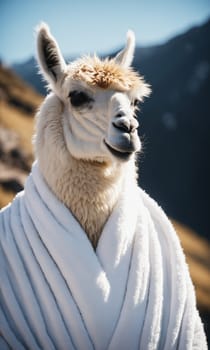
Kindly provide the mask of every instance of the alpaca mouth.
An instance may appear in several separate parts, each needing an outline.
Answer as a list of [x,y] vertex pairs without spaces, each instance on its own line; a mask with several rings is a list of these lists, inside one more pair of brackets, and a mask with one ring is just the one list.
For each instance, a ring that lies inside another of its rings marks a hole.
[[121,150],[115,148],[107,143],[105,139],[104,142],[104,143],[107,148],[114,157],[115,155],[115,157],[125,161],[130,159],[130,158],[133,153],[133,151]]

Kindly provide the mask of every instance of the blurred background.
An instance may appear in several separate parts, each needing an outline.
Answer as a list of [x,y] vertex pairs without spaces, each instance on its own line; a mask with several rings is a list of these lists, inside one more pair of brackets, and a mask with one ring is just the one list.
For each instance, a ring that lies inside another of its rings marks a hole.
[[134,66],[152,86],[153,94],[142,105],[139,115],[140,135],[143,142],[143,152],[139,157],[139,183],[163,208],[173,221],[181,240],[196,289],[198,304],[208,337],[210,333],[210,228],[209,222],[210,210],[209,200],[210,196],[210,0],[177,0],[172,2],[161,0],[98,1],[66,0],[55,1],[45,0],[9,0],[0,2],[0,21],[1,25],[0,38],[0,208],[11,201],[15,194],[23,188],[25,179],[33,161],[33,153],[31,140],[34,128],[34,115],[46,92],[45,86],[39,75],[35,58],[35,27],[42,21],[47,22],[56,38],[67,61],[73,59],[81,54],[97,52],[101,56],[111,56],[123,47],[127,30],[132,28],[136,35],[137,45],[134,62]]

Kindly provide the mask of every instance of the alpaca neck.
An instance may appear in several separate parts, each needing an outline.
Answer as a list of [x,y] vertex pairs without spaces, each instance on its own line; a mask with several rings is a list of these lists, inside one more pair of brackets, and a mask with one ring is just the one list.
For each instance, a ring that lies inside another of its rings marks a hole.
[[[101,164],[79,161],[72,158],[70,166],[67,172],[64,170],[62,175],[60,172],[60,179],[55,187],[53,183],[53,188],[56,195],[71,211],[77,219],[83,228],[95,248],[99,238],[105,224],[119,196],[123,180],[119,173],[118,169],[111,168],[107,169]],[[65,176],[65,181],[63,181],[63,176]]]
[[[116,203],[127,181],[129,182],[129,187],[136,183],[136,172],[133,158],[129,163],[101,163],[93,161],[80,160],[73,158],[67,149],[64,141],[61,112],[59,104],[53,105],[51,100],[50,106],[45,102],[40,112],[41,116],[38,118],[36,139],[35,140],[36,152],[40,169],[49,187],[59,200],[64,203],[66,207],[70,209],[86,233],[95,248],[104,226]],[[50,107],[54,113],[50,113],[49,108]],[[45,108],[47,113],[44,116]]]
[[73,214],[83,228],[95,249],[96,247],[104,226],[124,188],[126,179],[124,175],[125,169],[113,165],[108,167],[104,164],[77,160],[71,157],[70,156],[68,166],[62,168],[62,164],[58,163],[51,171],[54,176],[49,176],[49,172],[42,165],[41,170],[47,183],[56,196]]

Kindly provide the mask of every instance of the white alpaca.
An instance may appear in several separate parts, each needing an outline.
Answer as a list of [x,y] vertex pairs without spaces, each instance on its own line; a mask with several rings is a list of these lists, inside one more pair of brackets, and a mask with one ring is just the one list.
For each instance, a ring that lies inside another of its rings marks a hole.
[[138,101],[149,95],[150,90],[141,77],[129,67],[133,57],[134,49],[134,36],[132,32],[128,32],[127,46],[115,59],[102,61],[95,57],[84,57],[66,66],[55,41],[50,34],[46,25],[41,25],[38,36],[38,58],[41,70],[50,85],[52,92],[45,101],[38,114],[37,131],[35,141],[36,155],[41,171],[50,187],[55,194],[73,213],[85,230],[93,244],[96,245],[104,225],[118,199],[126,180],[130,186],[136,183],[135,153],[140,150],[140,142],[137,132],[138,123],[135,113]]
[[115,58],[102,60],[97,57],[84,57],[66,65],[55,40],[51,35],[47,26],[43,24],[38,29],[38,60],[42,73],[49,84],[51,92],[46,98],[37,115],[36,134],[34,138],[36,161],[26,182],[24,191],[17,196],[11,205],[2,210],[0,217],[0,273],[1,277],[0,300],[0,348],[4,349],[121,350],[129,349],[136,350],[207,349],[203,327],[195,305],[195,294],[181,247],[173,227],[157,204],[137,186],[137,177],[135,157],[142,147],[137,133],[138,123],[135,113],[138,102],[149,95],[150,89],[141,76],[130,68],[134,52],[134,34],[128,31],[126,47]]

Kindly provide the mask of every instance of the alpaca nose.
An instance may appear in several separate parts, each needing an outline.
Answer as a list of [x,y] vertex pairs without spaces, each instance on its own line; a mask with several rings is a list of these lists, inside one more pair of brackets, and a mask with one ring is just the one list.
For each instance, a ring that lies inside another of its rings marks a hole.
[[120,113],[115,116],[115,119],[112,124],[113,126],[123,132],[129,133],[129,134],[133,132],[137,129],[139,125],[137,120],[133,117],[131,119]]

